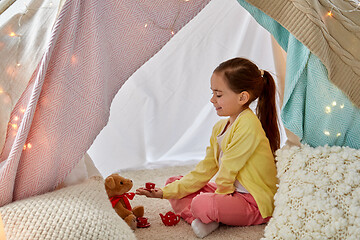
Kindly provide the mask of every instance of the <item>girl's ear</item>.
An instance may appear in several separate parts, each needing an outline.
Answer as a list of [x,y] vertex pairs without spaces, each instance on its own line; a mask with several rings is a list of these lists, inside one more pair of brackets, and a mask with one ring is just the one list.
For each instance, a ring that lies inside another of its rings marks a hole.
[[244,91],[240,93],[239,96],[239,103],[243,105],[247,103],[249,101],[250,97],[249,93],[246,91]]

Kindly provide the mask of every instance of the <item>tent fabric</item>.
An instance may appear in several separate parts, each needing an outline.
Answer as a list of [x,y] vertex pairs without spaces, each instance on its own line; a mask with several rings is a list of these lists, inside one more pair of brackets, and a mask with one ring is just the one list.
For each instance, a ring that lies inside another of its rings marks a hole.
[[107,122],[112,99],[123,84],[138,68],[158,51],[184,25],[190,20],[206,5],[208,1],[125,1],[67,0],[64,5],[55,24],[49,43],[39,65],[11,114],[10,119],[18,118],[19,126],[15,135],[10,125],[8,128],[6,142],[0,158],[1,165],[0,174],[0,207],[13,201],[52,190],[63,181],[65,177],[82,157]]
[[287,61],[285,83],[284,101],[281,114],[284,126],[297,135],[303,143],[306,143],[314,147],[317,146],[329,145],[348,146],[354,148],[360,148],[360,109],[355,106],[342,91],[329,81],[327,69],[321,61],[305,46],[276,21],[257,8],[249,4],[242,0],[238,0],[242,6],[247,9],[258,22],[273,34],[275,38],[287,53]]
[[31,76],[34,72],[40,61],[45,51],[47,45],[50,39],[52,28],[55,22],[59,6],[59,1],[54,0],[50,2],[47,0],[40,0],[32,1],[26,0],[22,1],[18,0],[0,15],[0,57],[1,55],[0,67],[0,149],[3,149],[5,141],[8,123],[10,123],[14,130],[18,128],[18,124],[17,120],[10,121],[10,115],[12,111],[28,83]]
[[359,34],[360,28],[360,13],[357,1],[327,0],[311,0],[307,1],[297,0],[281,0],[275,1],[247,0],[245,1],[256,7],[278,22],[310,50],[313,54],[317,56],[326,67],[329,80],[344,92],[356,106],[360,107],[360,95],[358,94],[360,90],[360,38]]
[[283,49],[273,47],[271,35],[253,19],[249,13],[234,0],[212,0],[197,16],[180,31],[151,59],[135,72],[133,76],[125,83],[112,103],[109,121],[107,125],[95,140],[88,152],[100,172],[105,176],[115,171],[127,169],[152,168],[187,164],[197,162],[204,158],[213,125],[220,119],[209,100],[211,99],[210,80],[211,74],[220,62],[238,56],[249,58],[256,63],[259,67],[270,71],[278,82],[281,82],[276,66],[285,65],[284,60],[274,60],[275,53],[283,54]]

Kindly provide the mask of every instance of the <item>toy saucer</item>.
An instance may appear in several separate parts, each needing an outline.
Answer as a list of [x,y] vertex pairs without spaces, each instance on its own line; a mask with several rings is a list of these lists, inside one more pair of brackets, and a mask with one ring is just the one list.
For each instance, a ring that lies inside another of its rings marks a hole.
[[150,226],[152,224],[148,223],[144,225],[138,222],[137,224],[137,228],[146,228]]

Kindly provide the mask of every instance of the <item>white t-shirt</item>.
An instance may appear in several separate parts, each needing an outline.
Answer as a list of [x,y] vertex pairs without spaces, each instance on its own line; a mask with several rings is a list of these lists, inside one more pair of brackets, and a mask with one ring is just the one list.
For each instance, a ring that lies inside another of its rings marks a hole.
[[[219,166],[221,166],[221,159],[223,155],[223,152],[221,148],[221,143],[226,133],[230,127],[229,125],[226,130],[227,131],[222,131],[222,133],[219,133],[221,134],[217,136],[217,142],[219,146],[219,150],[220,152],[218,162],[219,160]],[[237,179],[234,184],[237,192],[245,193],[249,193],[241,184]],[[227,124],[225,127],[226,128]]]

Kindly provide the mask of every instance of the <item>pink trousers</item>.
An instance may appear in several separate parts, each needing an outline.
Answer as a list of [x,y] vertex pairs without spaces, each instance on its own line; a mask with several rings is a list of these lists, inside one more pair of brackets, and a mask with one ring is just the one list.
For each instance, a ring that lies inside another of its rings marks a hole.
[[[216,183],[209,182],[208,184],[197,192],[191,194],[181,199],[168,199],[171,205],[176,214],[179,214],[184,220],[190,224],[194,219],[198,218],[202,223],[219,222],[227,225],[238,226],[258,225],[269,221],[270,217],[264,219],[261,215],[254,199],[251,194],[235,192],[232,194],[225,195],[219,194],[215,194],[216,187]],[[182,178],[182,176],[176,176],[168,179],[166,183],[167,184]]]

